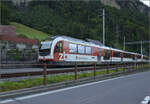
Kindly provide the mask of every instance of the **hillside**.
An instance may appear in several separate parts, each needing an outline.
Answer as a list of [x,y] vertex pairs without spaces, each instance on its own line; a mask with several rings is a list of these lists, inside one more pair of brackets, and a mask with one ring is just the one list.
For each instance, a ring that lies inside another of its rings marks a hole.
[[37,30],[29,27],[22,24],[17,23],[15,22],[11,22],[10,25],[12,25],[16,27],[16,30],[17,36],[21,37],[25,37],[31,39],[36,39],[41,40],[49,36],[50,36],[50,35],[43,32]]
[[114,7],[118,9],[120,9],[120,7],[116,2],[116,0],[100,0],[104,5],[108,5]]

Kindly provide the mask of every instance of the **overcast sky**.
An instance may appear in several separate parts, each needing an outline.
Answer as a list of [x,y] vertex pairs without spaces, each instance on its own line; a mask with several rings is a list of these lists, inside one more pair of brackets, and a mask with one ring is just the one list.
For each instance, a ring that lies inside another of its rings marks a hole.
[[150,8],[150,0],[139,0],[141,1],[145,4],[149,6]]

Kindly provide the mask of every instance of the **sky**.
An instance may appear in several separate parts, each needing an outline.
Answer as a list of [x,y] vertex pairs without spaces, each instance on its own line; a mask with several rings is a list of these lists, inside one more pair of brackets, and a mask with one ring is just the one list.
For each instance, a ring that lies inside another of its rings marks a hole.
[[150,0],[139,0],[141,1],[145,4],[149,6],[150,8]]

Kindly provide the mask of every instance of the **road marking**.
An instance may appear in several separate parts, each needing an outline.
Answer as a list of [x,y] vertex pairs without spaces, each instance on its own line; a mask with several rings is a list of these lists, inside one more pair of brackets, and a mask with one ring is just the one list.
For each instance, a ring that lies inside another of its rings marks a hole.
[[13,102],[15,100],[11,99],[6,100],[2,101],[1,100],[0,104],[5,104],[6,103]]
[[142,102],[140,103],[143,104],[148,104],[150,101],[150,96],[146,96]]
[[23,100],[36,97],[45,95],[50,94],[52,94],[64,91],[73,89],[83,87],[92,85],[96,84],[110,81],[118,79],[129,78],[127,77],[132,77],[139,74],[140,73],[137,74],[124,76],[110,79],[100,81],[96,82],[89,83],[81,85],[79,85],[71,87],[60,89],[52,91],[45,92],[37,94],[30,95],[22,97],[20,97],[13,99],[9,99],[1,101],[0,100],[0,104],[3,104],[13,102],[17,100]]

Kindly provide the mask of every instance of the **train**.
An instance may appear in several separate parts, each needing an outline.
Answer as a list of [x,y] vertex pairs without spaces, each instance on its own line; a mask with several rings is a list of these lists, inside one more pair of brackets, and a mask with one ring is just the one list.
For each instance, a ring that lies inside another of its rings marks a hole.
[[102,44],[100,44],[100,42],[89,39],[85,40],[78,39],[66,36],[54,36],[46,39],[41,42],[39,50],[39,54],[38,58],[39,62],[47,62],[64,63],[72,63],[76,62],[81,63],[88,63],[93,62],[98,64],[107,63],[117,63],[134,62],[146,62],[148,59],[148,57],[142,54],[131,52],[126,51],[109,47],[105,46]]

